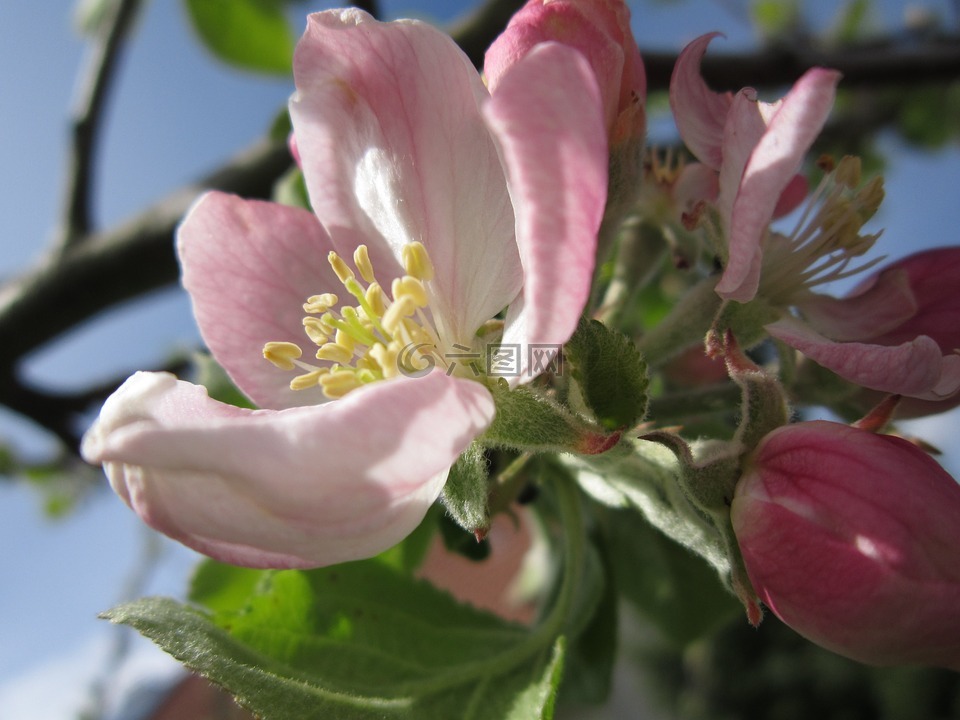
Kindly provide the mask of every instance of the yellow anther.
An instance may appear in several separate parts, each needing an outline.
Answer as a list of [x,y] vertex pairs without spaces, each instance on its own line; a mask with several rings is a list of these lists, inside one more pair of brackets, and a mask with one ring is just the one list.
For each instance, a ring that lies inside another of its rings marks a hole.
[[317,359],[325,360],[341,364],[348,364],[352,359],[353,355],[352,351],[336,343],[327,343],[320,347],[316,354]]
[[394,377],[399,373],[398,362],[398,349],[395,343],[390,343],[389,347],[381,344],[376,345],[370,348],[369,355],[378,365],[383,377],[388,378]]
[[419,242],[412,242],[403,246],[401,252],[403,265],[407,274],[425,282],[432,280],[434,276],[434,268],[425,247]]
[[293,378],[290,383],[290,389],[296,391],[316,387],[319,383],[320,377],[329,373],[329,368],[319,368],[315,370]]
[[290,342],[267,342],[263,348],[263,357],[280,369],[285,370],[293,370],[295,366],[294,360],[298,359],[302,356],[302,351],[300,347]]
[[320,319],[308,316],[303,318],[303,324],[305,332],[312,342],[318,345],[321,345],[329,341],[329,333],[327,327],[323,325]]
[[335,335],[335,340],[336,344],[341,346],[352,353],[356,345],[356,341],[353,336],[341,329],[338,329]]
[[869,219],[876,213],[883,201],[885,194],[883,177],[876,176],[862,188],[858,194],[858,199],[861,204],[860,214],[861,218],[865,221]]
[[332,293],[325,293],[323,294],[310,296],[307,301],[303,306],[305,312],[313,314],[321,314],[326,312],[337,305],[339,301],[338,296]]
[[402,297],[411,297],[417,307],[426,307],[428,304],[428,299],[426,291],[421,281],[410,275],[406,275],[401,278],[394,279],[392,286],[392,294],[395,299]]
[[322,375],[319,379],[320,386],[327,397],[333,399],[342,397],[351,391],[361,386],[362,382],[355,372],[348,370],[339,370]]
[[862,167],[860,158],[855,156],[844,156],[841,160],[835,171],[835,178],[838,183],[850,188],[855,188],[861,183],[861,169]]
[[401,324],[404,318],[413,315],[416,310],[416,305],[413,299],[409,296],[402,296],[393,302],[383,316],[381,323],[386,332],[392,335]]
[[349,268],[344,260],[335,252],[331,251],[328,255],[328,262],[342,283],[346,283],[348,280],[356,278],[353,271]]
[[370,309],[377,318],[381,317],[386,310],[386,300],[381,286],[377,283],[373,282],[368,287],[365,294],[365,300]]
[[368,283],[374,282],[374,273],[373,268],[366,245],[359,245],[356,249],[353,256],[354,263],[364,281]]

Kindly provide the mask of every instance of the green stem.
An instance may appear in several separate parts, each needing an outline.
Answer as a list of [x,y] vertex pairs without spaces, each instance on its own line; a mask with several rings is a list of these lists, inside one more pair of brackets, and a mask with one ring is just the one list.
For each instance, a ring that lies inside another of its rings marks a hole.
[[721,305],[721,300],[714,290],[718,277],[710,276],[697,283],[677,302],[666,318],[644,335],[637,343],[638,348],[647,361],[650,367],[658,367],[681,351],[698,343],[702,343]]

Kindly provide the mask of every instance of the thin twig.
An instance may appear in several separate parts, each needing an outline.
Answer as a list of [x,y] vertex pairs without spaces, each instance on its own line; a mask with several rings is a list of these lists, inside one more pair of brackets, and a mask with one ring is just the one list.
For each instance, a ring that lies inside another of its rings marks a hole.
[[63,250],[87,237],[91,230],[91,213],[96,147],[105,107],[124,41],[141,4],[141,0],[118,0],[113,5],[111,15],[102,23],[82,75],[83,79],[71,121],[71,140],[69,166],[63,204],[61,225],[57,247]]

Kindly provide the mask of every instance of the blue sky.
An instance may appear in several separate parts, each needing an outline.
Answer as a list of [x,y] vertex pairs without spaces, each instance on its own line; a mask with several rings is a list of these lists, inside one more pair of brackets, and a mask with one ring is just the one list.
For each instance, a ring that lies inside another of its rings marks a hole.
[[[290,81],[236,74],[207,57],[190,34],[178,2],[151,2],[121,70],[109,110],[98,177],[96,218],[108,225],[198,175],[262,135],[293,89]],[[35,679],[27,688],[42,688],[45,667],[60,686],[69,668],[89,670],[92,663],[68,659],[92,657],[112,634],[95,614],[115,603],[144,543],[142,525],[111,493],[102,494],[66,521],[51,523],[42,517],[36,495],[24,486],[0,484],[0,542],[3,549],[0,618],[0,718],[10,709],[6,705],[24,672]],[[0,168],[3,191],[0,195],[0,272],[5,276],[30,266],[47,247],[58,207],[64,162],[66,116],[84,47],[70,28],[71,1],[47,0],[41,3],[7,2],[0,11]],[[185,296],[170,288],[122,311],[111,312],[32,358],[25,369],[29,379],[57,388],[79,387],[95,377],[107,377],[151,364],[174,348],[190,348],[200,343]],[[956,243],[960,218],[956,181],[960,178],[960,152],[957,147],[933,155],[906,150],[892,137],[883,140],[889,152],[888,198],[875,226],[887,228],[878,249],[896,258],[923,247]],[[727,33],[730,48],[750,36],[723,2],[698,2],[656,4],[634,23],[641,47],[673,48],[703,32],[718,29]],[[164,555],[150,591],[179,593],[194,556],[177,546],[164,542]],[[45,438],[0,410],[0,434],[26,452],[40,452],[46,445]],[[388,13],[450,18],[459,2],[383,2]],[[919,426],[930,440],[949,449],[960,421],[955,414]],[[45,712],[43,691],[29,697],[33,714],[16,714],[17,718],[57,718],[52,705]],[[883,2],[884,17],[895,24],[903,3]],[[957,454],[948,452],[947,465],[958,474]],[[922,3],[947,15],[947,2]],[[823,18],[833,3],[818,3]],[[295,5],[303,13],[319,4]]]

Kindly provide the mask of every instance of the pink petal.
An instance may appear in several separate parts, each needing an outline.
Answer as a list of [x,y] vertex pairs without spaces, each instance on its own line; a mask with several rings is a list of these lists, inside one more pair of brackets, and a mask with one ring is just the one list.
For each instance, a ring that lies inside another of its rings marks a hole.
[[539,43],[555,41],[580,51],[591,65],[598,82],[611,143],[642,137],[645,130],[645,115],[643,105],[646,94],[645,69],[635,40],[630,29],[630,10],[622,0],[531,0],[515,14],[504,31],[492,44],[485,55],[484,72],[489,89],[495,93],[502,76]]
[[371,556],[395,544],[416,527],[441,490],[449,466],[494,417],[493,400],[483,385],[434,373],[420,379],[402,378],[370,384],[333,403],[278,411],[248,411],[224,405],[208,398],[204,389],[162,373],[137,373],[105,402],[100,419],[84,438],[82,452],[89,462],[102,463],[116,492],[151,526],[193,548],[226,562],[254,567],[314,567]]
[[[717,289],[722,298],[747,302],[755,295],[759,279],[762,240],[783,193],[795,176],[805,155],[821,130],[832,107],[840,75],[835,71],[815,67],[801,77],[774,112],[767,128],[751,152],[743,170],[730,211],[728,227],[729,260]],[[724,167],[721,173],[721,213],[724,209],[723,197],[731,185],[727,163],[733,161],[737,167],[746,143],[755,132],[756,119],[740,100],[740,95],[732,110],[730,122],[737,126],[745,121],[749,130],[744,133],[737,133],[736,156],[728,152],[730,127],[724,141]]]
[[320,390],[290,391],[291,374],[277,369],[261,355],[267,341],[285,341],[303,345],[309,342],[302,329],[303,304],[310,295],[341,290],[341,285],[326,259],[332,243],[314,216],[306,211],[273,203],[249,200],[212,191],[197,201],[178,230],[177,245],[184,287],[189,291],[200,331],[209,349],[240,389],[258,405],[277,409],[326,402]]
[[381,24],[357,9],[312,14],[295,54],[294,71],[297,91],[289,106],[312,206],[337,247],[350,252],[361,242],[368,243],[377,270],[386,263],[385,280],[391,280],[396,264],[384,258],[407,242],[421,241],[429,251],[437,272],[432,286],[434,318],[448,343],[470,343],[477,328],[504,308],[518,294],[522,279],[515,242],[513,212],[496,148],[478,109],[489,95],[474,67],[449,37],[429,26],[412,20]]
[[[917,304],[905,273],[893,271],[869,279],[869,285],[862,285],[852,294],[840,299],[812,293],[795,300],[795,304],[809,324],[824,336],[836,341],[853,341],[872,340],[901,325],[917,312]],[[895,343],[881,342],[876,344],[896,344],[914,338],[923,333],[914,332],[911,336]]]
[[486,117],[501,145],[517,217],[517,235],[524,271],[523,299],[510,305],[504,342],[521,344],[525,361],[530,344],[559,344],[565,342],[574,330],[588,297],[595,260],[597,234],[605,205],[608,158],[601,103],[592,71],[579,53],[556,43],[544,43],[532,51],[502,79],[497,91],[485,109]]
[[711,40],[723,34],[715,32],[703,35],[687,45],[680,53],[672,74],[669,93],[671,109],[681,137],[689,150],[703,163],[714,170],[720,171],[724,156],[723,142],[724,128],[728,111],[732,103],[732,94],[712,92],[703,79],[700,70],[701,61]]
[[890,346],[851,342],[845,343],[833,342],[794,318],[783,318],[764,327],[770,335],[786,343],[819,364],[847,380],[867,388],[924,399],[938,399],[957,390],[960,385],[960,370],[950,358],[945,359],[936,343],[925,335],[897,346]]

